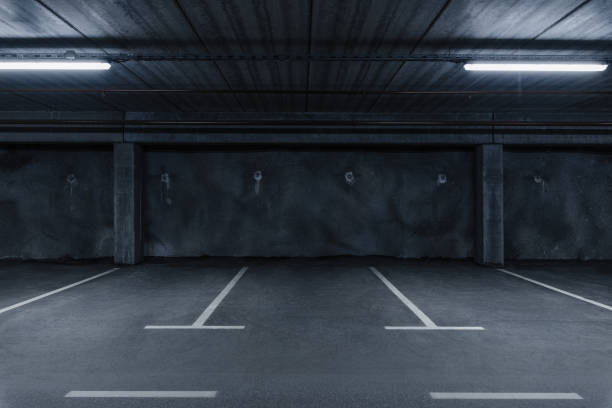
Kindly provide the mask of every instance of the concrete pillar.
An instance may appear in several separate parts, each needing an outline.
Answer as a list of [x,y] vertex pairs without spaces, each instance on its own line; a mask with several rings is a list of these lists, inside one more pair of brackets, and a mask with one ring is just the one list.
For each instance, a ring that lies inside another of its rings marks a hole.
[[504,230],[503,207],[503,146],[498,144],[477,145],[476,152],[476,212],[475,257],[476,262],[489,265],[504,265]]
[[142,162],[142,148],[138,145],[131,143],[116,143],[114,147],[114,261],[118,264],[135,264],[143,261],[142,200],[143,175]]

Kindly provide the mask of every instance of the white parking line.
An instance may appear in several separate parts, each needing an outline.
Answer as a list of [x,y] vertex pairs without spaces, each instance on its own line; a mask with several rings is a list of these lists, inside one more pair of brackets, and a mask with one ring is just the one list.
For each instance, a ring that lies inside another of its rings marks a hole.
[[477,331],[484,330],[484,327],[466,326],[465,327],[459,326],[438,326],[420,309],[411,301],[396,287],[376,268],[371,266],[369,268],[387,287],[391,292],[420,319],[425,326],[385,326],[385,330],[466,330]]
[[20,307],[34,302],[50,296],[64,291],[93,280],[102,277],[111,273],[119,269],[120,268],[114,268],[104,272],[71,284],[54,290],[40,295],[30,299],[20,302],[10,306],[0,309],[0,314],[13,310]]
[[381,272],[374,267],[370,267],[370,270],[390,289],[392,293],[420,319],[426,327],[437,327],[437,325],[422,311],[412,302],[406,297],[387,279],[383,276]]
[[432,399],[466,400],[580,400],[584,399],[578,394],[574,393],[493,393],[467,392],[463,393],[431,392],[430,395]]
[[482,327],[478,326],[436,326],[432,327],[418,326],[385,326],[385,330],[438,330],[445,331],[443,330],[450,331],[479,331],[486,330]]
[[245,326],[209,326],[205,325],[206,321],[209,319],[216,309],[248,269],[248,267],[246,266],[239,270],[239,271],[234,277],[216,297],[192,325],[149,325],[145,326],[145,329],[188,329],[190,330],[195,329],[218,330],[240,330],[245,328]]
[[498,272],[499,271],[504,273],[526,281],[556,292],[576,299],[593,305],[607,310],[612,311],[612,306],[607,305],[563,290],[544,283],[521,275],[504,269],[498,268]]
[[244,274],[249,267],[244,266],[235,276],[217,296],[211,303],[197,319],[193,324],[195,326],[204,326],[206,322],[214,312],[219,305],[229,293],[239,280]]
[[214,326],[210,325],[206,326],[184,325],[147,325],[144,329],[171,329],[178,330],[176,329],[191,330],[240,330],[245,329],[245,325],[226,326],[220,325]]
[[64,396],[67,398],[215,398],[217,394],[217,391],[70,391]]

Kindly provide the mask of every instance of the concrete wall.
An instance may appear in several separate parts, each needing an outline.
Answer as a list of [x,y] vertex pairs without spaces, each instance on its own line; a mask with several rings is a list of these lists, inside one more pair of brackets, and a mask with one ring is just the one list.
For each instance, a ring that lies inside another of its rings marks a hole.
[[146,179],[145,184],[144,217],[145,254],[160,256],[228,255],[235,256],[311,256],[347,254],[360,255],[378,254],[405,257],[431,257],[464,258],[472,256],[474,221],[473,150],[441,151],[332,151],[328,150],[242,151],[156,151],[145,153]]
[[552,150],[546,151],[506,150],[504,158],[504,187],[505,253],[506,259],[612,259],[612,152],[585,150]]
[[[144,220],[145,254],[157,256],[185,256],[216,255],[311,256],[340,254],[462,258],[474,256],[474,149],[433,150],[421,149],[368,150],[326,149],[245,150],[209,147],[205,150],[148,149],[144,155]],[[0,258],[92,258],[113,256],[113,157],[111,147],[5,146],[0,147]],[[506,259],[612,259],[612,152],[607,150],[513,149],[504,148],[504,218]],[[259,184],[254,176],[257,170],[261,172]],[[352,172],[354,178],[347,181],[346,172]]]
[[47,148],[17,147],[0,146],[0,258],[42,259],[47,258],[92,258],[113,256],[113,209],[112,154],[111,148],[79,150],[62,147]]

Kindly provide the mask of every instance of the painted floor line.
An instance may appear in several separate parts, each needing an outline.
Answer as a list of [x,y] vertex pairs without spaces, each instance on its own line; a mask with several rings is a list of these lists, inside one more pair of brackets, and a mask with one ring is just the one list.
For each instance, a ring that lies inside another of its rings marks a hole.
[[243,267],[217,296],[204,311],[196,320],[193,324],[195,326],[204,326],[206,322],[214,312],[216,309],[244,274],[247,271],[248,267]]
[[429,317],[404,295],[375,267],[368,267],[387,287],[395,296],[417,316],[422,322],[426,327],[432,328],[437,326]]
[[555,287],[533,279],[527,277],[510,271],[502,268],[498,268],[498,272],[499,271],[504,273],[526,281],[545,288],[556,292],[576,299],[593,305],[607,310],[612,311],[612,306],[607,305],[572,293]]
[[217,325],[205,325],[206,322],[229,293],[248,269],[248,267],[244,265],[238,272],[215,298],[206,308],[203,313],[199,316],[193,324],[189,325],[149,325],[145,326],[145,329],[166,329],[170,330],[181,329],[230,330],[240,330],[246,327],[242,325],[233,326]]
[[461,330],[476,331],[486,330],[482,327],[464,326],[439,326],[434,322],[415,304],[411,301],[394,285],[376,268],[371,266],[369,268],[387,287],[393,294],[418,317],[425,326],[385,326],[385,330],[438,330],[457,331]]
[[480,331],[485,330],[484,327],[476,326],[438,326],[434,327],[418,326],[385,326],[385,330],[438,330],[445,331],[443,330],[452,331]]
[[15,304],[4,308],[0,309],[0,314],[16,309],[20,307],[34,302],[67,290],[83,284],[98,278],[102,277],[118,270],[120,268],[114,268],[104,272],[71,284],[40,295],[35,297]]
[[70,391],[64,396],[67,398],[215,398],[217,394],[217,391],[122,391],[119,390],[115,391]]
[[144,327],[147,329],[175,329],[198,330],[240,330],[245,329],[245,326],[211,326],[213,325],[205,326],[181,325],[149,325]]
[[500,393],[480,392],[463,392],[459,393],[451,392],[431,392],[430,395],[432,399],[465,400],[581,400],[583,399],[579,394],[573,393],[512,393],[504,392]]

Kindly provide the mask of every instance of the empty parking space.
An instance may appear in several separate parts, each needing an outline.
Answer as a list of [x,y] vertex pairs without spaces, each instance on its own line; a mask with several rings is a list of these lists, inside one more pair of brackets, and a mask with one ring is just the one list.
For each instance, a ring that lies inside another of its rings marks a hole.
[[488,326],[500,323],[542,321],[563,321],[580,323],[599,322],[604,324],[610,319],[610,312],[570,298],[561,294],[508,275],[494,269],[476,266],[467,262],[438,262],[418,263],[406,262],[402,264],[391,264],[387,267],[381,266],[390,280],[424,310],[434,320],[444,325],[452,325],[458,321],[475,325]]
[[[73,289],[72,296],[48,297],[45,307],[32,306],[27,313],[0,316],[1,397],[8,408],[44,400],[49,407],[192,406],[228,407],[253,405],[330,406],[349,403],[353,406],[434,406],[504,406],[512,399],[518,406],[605,407],[612,371],[611,344],[612,314],[560,294],[543,290],[490,269],[463,262],[423,262],[392,260],[385,258],[356,258],[240,260],[228,259],[147,263],[123,269],[119,273]],[[413,330],[403,331],[384,330],[388,325],[429,327],[433,321],[435,326],[482,326],[486,330],[474,331]],[[145,326],[193,325],[244,326],[243,330],[149,330]],[[430,319],[430,323],[403,302],[407,299]]]
[[201,314],[195,320],[192,324],[186,325],[146,325],[144,329],[172,330],[177,329],[200,329],[223,330],[237,330],[244,329],[245,325],[214,325],[206,324],[207,322],[215,311],[249,268],[243,265],[236,274],[215,297]]

